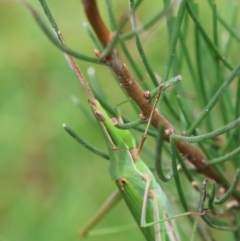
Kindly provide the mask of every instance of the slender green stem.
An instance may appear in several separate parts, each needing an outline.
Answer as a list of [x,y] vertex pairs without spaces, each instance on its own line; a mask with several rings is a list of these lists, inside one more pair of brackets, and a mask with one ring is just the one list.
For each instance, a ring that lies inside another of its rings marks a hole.
[[[164,83],[167,79],[172,65],[173,67],[173,71],[174,75],[179,73],[179,68],[176,55],[176,47],[178,39],[179,36],[185,10],[186,0],[182,1],[179,7],[177,17],[172,16],[172,17],[167,19],[167,23],[169,39],[170,45],[169,43],[169,48],[167,56],[165,61],[164,66],[162,77],[162,82]],[[178,121],[180,120],[178,111],[173,106],[168,99],[164,93],[161,97],[161,100],[164,100],[167,105],[169,110],[172,114]],[[168,9],[170,5],[170,1],[169,1],[164,0],[164,9]],[[180,84],[176,86],[176,89],[177,93],[182,93],[181,84]]]
[[225,27],[229,34],[230,32],[231,36],[235,38],[239,43],[240,41],[240,37],[239,33],[228,24],[220,15],[217,15],[218,18],[221,24]]
[[[192,78],[190,78],[194,81],[197,79],[197,76],[194,70],[193,62],[190,57],[189,49],[187,48],[185,39],[183,38],[187,36],[183,36],[185,35],[181,33],[179,38],[181,45],[181,49],[182,49],[185,56],[187,66]],[[194,85],[196,89],[196,91],[197,93],[198,89],[194,82]]]
[[177,167],[176,149],[175,144],[175,140],[174,140],[171,135],[170,140],[170,150],[172,161],[172,165],[174,178],[176,186],[181,203],[183,207],[186,212],[188,211],[188,206],[186,200],[184,196],[183,191],[181,184]]
[[[188,207],[183,191],[181,184],[177,167],[177,162],[176,155],[177,151],[175,145],[174,140],[171,136],[170,139],[170,150],[172,159],[173,173],[175,181],[175,182],[178,192],[179,197],[182,205],[185,211],[188,211]],[[198,229],[199,233],[205,238],[205,234],[202,230],[203,229]],[[190,216],[188,216],[190,219],[192,222],[192,217]],[[203,239],[205,240],[207,239]]]
[[100,60],[106,59],[104,58],[111,52],[113,48],[116,44],[119,38],[121,32],[123,28],[127,22],[129,18],[133,13],[134,15],[134,11],[136,11],[137,7],[140,5],[143,0],[137,0],[136,4],[133,7],[129,13],[124,19],[123,21],[119,26],[115,32],[114,36],[103,51],[102,52],[99,57],[99,61]]
[[239,75],[237,86],[236,96],[236,100],[235,107],[236,105],[235,114],[235,118],[236,118],[240,117],[240,77]]
[[240,153],[240,147],[237,148],[233,151],[223,156],[216,158],[213,159],[208,161],[206,164],[206,166],[214,165],[217,164],[222,163],[228,160],[229,160],[235,156]]
[[143,124],[147,122],[146,120],[138,119],[140,120],[133,121],[125,124],[117,123],[115,126],[118,128],[123,130],[128,129],[134,128],[140,125],[141,124]]
[[[223,182],[228,188],[231,186],[231,183],[226,176],[225,172],[223,172],[222,167],[221,169],[217,163],[214,167],[215,167],[215,169]],[[240,198],[240,192],[236,189],[235,188],[234,192],[233,192],[236,197]]]
[[165,95],[164,92],[163,93],[160,98],[163,96],[163,101],[167,109],[170,113],[172,116],[170,116],[176,118],[174,119],[178,121],[180,120],[179,115],[179,113],[175,107],[174,105],[173,107],[173,105]]
[[[236,6],[232,7],[234,6],[230,7],[229,17],[227,18],[231,18],[229,20],[230,24],[233,29],[237,29],[236,23],[234,23],[239,21],[237,21],[238,15],[238,8]],[[231,49],[233,45],[233,38],[231,34],[228,37],[228,38],[224,46],[223,53],[226,55],[224,56],[229,56],[229,54],[231,51]]]
[[[217,9],[216,2],[213,2],[212,4],[212,8],[213,26],[213,41],[216,47],[219,47],[218,40],[218,30],[217,13]],[[217,86],[219,87],[219,81],[220,83],[223,81],[221,68],[220,66],[220,62],[217,56],[215,54],[215,62],[214,60],[215,68],[215,81]],[[229,116],[227,115],[226,115],[228,108],[229,110],[229,105],[226,104],[226,99],[224,98],[225,96],[222,98],[224,99],[219,101],[220,106],[221,110],[220,112],[222,116],[223,122],[225,124],[227,124],[229,122],[227,117]],[[227,91],[226,94],[228,94]]]
[[193,225],[191,233],[191,236],[189,241],[193,241],[197,239],[195,239],[195,234],[196,232],[198,227],[198,223],[200,219],[198,218],[196,218]]
[[[205,77],[204,78],[204,73],[203,60],[204,62],[206,58],[207,57],[202,54],[204,51],[202,40],[199,32],[198,29],[195,29],[195,36],[196,54],[197,72],[198,77],[199,78],[195,79],[195,84],[197,85],[199,89],[198,89],[197,93],[199,93],[201,106],[205,106],[208,102],[208,100],[206,88],[206,81],[204,81]],[[197,82],[199,83],[196,84],[196,81]],[[204,60],[203,59],[204,57]]]
[[173,176],[173,174],[171,170],[166,176],[163,172],[162,161],[162,150],[164,143],[164,127],[160,125],[156,142],[157,143],[156,148],[155,154],[156,152],[155,159],[155,169],[158,176],[163,182],[167,182],[171,180]]
[[179,75],[175,77],[170,79],[167,81],[163,83],[158,87],[151,91],[151,97],[155,96],[158,92],[160,87],[162,91],[170,87],[179,81],[182,80],[182,76],[180,75]]
[[110,28],[112,32],[116,31],[117,27],[117,23],[115,19],[114,12],[112,6],[112,2],[111,0],[107,0],[105,1],[108,13]]
[[[198,93],[201,93],[199,91],[199,89],[200,89],[198,81],[196,81],[197,79],[191,59],[190,60],[190,55],[188,49],[184,40],[183,36],[187,35],[181,34],[180,37],[180,41],[187,64],[189,71],[191,75],[191,78],[194,82],[195,91]],[[178,94],[177,97],[177,102],[187,123],[188,126],[187,127],[189,128],[193,122],[194,117],[188,118],[192,115],[191,114],[190,112],[187,113],[186,111],[188,103],[183,103],[182,99]],[[202,143],[199,143],[200,146],[203,151],[208,158],[209,156],[209,151],[207,151],[204,147]],[[200,94],[198,95],[198,99],[199,97],[201,103],[205,102],[201,99],[204,97]],[[193,131],[193,134],[196,135],[197,131]]]
[[230,130],[239,126],[240,124],[240,118],[238,118],[238,119],[232,122],[227,125],[212,132],[205,134],[193,137],[180,136],[180,135],[173,134],[172,137],[176,140],[191,143],[198,142],[213,138],[222,134]]
[[117,44],[117,43],[119,36],[120,32],[122,29],[124,25],[123,24],[117,29],[119,30],[115,32],[114,36],[107,46],[101,53],[99,57],[99,60],[102,61],[106,58],[106,57],[112,50]]
[[96,121],[92,114],[89,110],[90,109],[87,109],[85,105],[79,101],[79,100],[75,95],[71,95],[70,97],[73,103],[80,109],[84,116],[88,117],[87,118],[95,128],[96,125]]
[[198,207],[199,213],[201,213],[205,212],[205,214],[200,217],[211,227],[214,228],[221,230],[230,231],[234,231],[238,230],[239,226],[238,224],[236,225],[235,223],[235,225],[231,223],[227,223],[215,218],[209,216],[207,212],[204,208],[204,205],[206,197],[206,189],[207,179],[205,179],[202,184],[202,188],[200,200],[199,205],[199,209]]
[[190,183],[191,183],[195,180],[194,179],[192,175],[191,172],[187,167],[184,161],[183,162],[183,158],[180,156],[179,152],[176,152],[177,159],[181,167],[181,168],[185,174]]
[[[122,49],[130,64],[133,70],[136,74],[139,79],[142,80],[143,80],[143,76],[141,72],[137,66],[134,59],[133,58],[122,38],[122,34],[121,37],[120,36],[119,41],[121,45]],[[113,12],[114,12],[112,8],[111,0],[106,0],[106,4],[108,12],[111,28],[112,31],[116,31],[117,27],[117,25]]]
[[[183,159],[179,152],[176,151],[177,158],[179,162],[180,166],[181,164],[181,169],[178,171],[180,172],[182,168],[183,171],[184,173],[191,184],[196,180],[193,177],[193,175],[195,175],[191,169],[187,168],[186,164]],[[200,190],[199,186],[196,185],[192,185],[195,190],[199,192]]]
[[59,40],[57,36],[59,35],[60,31],[48,7],[45,1],[46,0],[39,0],[46,15],[47,16],[52,27],[54,29],[55,35],[53,35],[51,31],[48,28],[40,17],[36,10],[29,4],[22,0],[21,1],[25,3],[25,4],[31,12],[34,18],[39,26],[53,44],[61,50],[66,53],[76,58],[80,59],[84,61],[90,62],[98,64],[103,64],[98,59],[89,57],[89,56],[84,55],[73,50],[62,44]]
[[214,200],[214,204],[222,204],[228,200],[226,199],[230,199],[229,198],[233,193],[239,181],[240,175],[240,169],[237,169],[236,173],[232,182],[227,192],[219,199],[215,198]]
[[[150,65],[150,64],[147,59],[146,55],[144,51],[139,37],[137,33],[136,32],[135,37],[136,45],[140,56],[147,71],[152,81],[155,86],[158,86],[159,84],[154,72],[153,71]],[[137,28],[137,26],[134,12],[133,11],[134,4],[134,0],[130,0],[129,2],[130,8],[132,12],[131,21],[132,28],[135,29]]]
[[[129,62],[129,63],[131,66],[133,70],[136,74],[139,79],[142,80],[144,79],[143,75],[140,70],[137,66],[136,62],[133,58],[127,47],[125,43],[120,38],[120,43],[123,51]],[[145,88],[147,88],[146,85]],[[144,81],[143,84],[145,83]]]
[[210,111],[218,101],[219,99],[226,90],[230,84],[231,84],[235,77],[236,76],[237,76],[240,69],[240,62],[232,71],[228,78],[224,82],[212,98],[208,103],[197,119],[196,119],[187,131],[187,135],[189,135],[195,130],[202,121],[209,113]]
[[[239,118],[240,116],[240,76],[238,79],[236,95],[235,110],[235,117]],[[238,146],[240,142],[240,128],[236,129],[236,131],[233,136],[231,136],[234,140],[235,146]],[[239,156],[235,158],[234,161],[233,165],[236,167],[239,167]],[[238,161],[237,159],[238,157]]]
[[77,133],[70,128],[70,127],[65,124],[63,124],[63,128],[67,131],[67,133],[71,136],[79,143],[86,148],[91,151],[95,154],[100,156],[107,160],[109,160],[109,155],[103,152],[97,148],[93,146],[89,143],[87,142],[76,134]]
[[225,154],[231,147],[233,143],[234,139],[234,137],[236,133],[238,130],[239,129],[237,129],[234,134],[230,135],[230,136],[226,141],[224,146],[222,147],[221,148],[219,152],[219,156],[221,156]]
[[185,11],[187,0],[182,0],[179,8],[177,17],[175,22],[173,28],[171,36],[169,49],[164,66],[162,77],[162,82],[164,82],[167,80],[169,73],[171,67],[172,61],[175,55],[175,51],[178,38],[180,34],[181,25],[182,25],[183,18]]
[[54,19],[52,14],[45,0],[39,0],[40,3],[44,11],[44,12],[48,19],[55,32],[58,32],[59,30],[58,26],[55,20]]
[[215,181],[212,185],[211,191],[208,202],[209,208],[215,215],[217,212],[216,208],[214,206],[214,201],[216,194],[216,184]]
[[189,3],[189,0],[188,0],[187,4],[187,8],[188,12],[198,28],[206,42],[215,53],[218,58],[222,61],[225,66],[231,70],[234,68],[232,66],[227,59],[223,56],[222,55],[220,51],[214,44],[209,37],[205,31],[199,20],[193,10]]
[[[239,33],[224,20],[221,16],[221,14],[220,16],[217,12],[216,17],[222,25],[223,26],[224,26],[228,33],[230,33],[232,37],[234,37],[239,43],[240,41],[240,37]],[[216,5],[215,1],[209,0],[208,1],[208,2],[212,9],[214,8],[214,5]]]
[[218,219],[211,217],[207,214],[206,214],[202,216],[201,216],[204,221],[211,227],[215,229],[226,231],[230,231],[233,232],[238,230],[239,228],[239,224],[226,223],[226,222],[221,221]]
[[[183,39],[187,37],[182,33],[181,32],[179,40],[180,39],[181,48],[183,52],[184,56],[186,60],[186,64],[188,67],[189,72],[191,76],[190,80],[191,79],[192,80],[194,88],[196,93],[200,93],[199,90],[200,89],[198,81],[196,81],[197,79],[197,74],[196,74],[194,69],[193,62],[190,57],[189,49],[187,48],[185,39]],[[200,99],[199,103],[203,103],[202,97],[201,93],[198,98]],[[186,104],[183,105],[186,106]]]
[[188,128],[190,126],[192,121],[189,119],[190,114],[186,113],[186,105],[183,104],[182,99],[179,95],[176,95],[176,99],[181,112],[182,112],[184,118],[186,122]]
[[[187,124],[187,126],[190,126],[192,122],[189,118],[190,114],[186,113],[185,108],[186,110],[185,106],[186,108],[186,103],[184,106],[183,104],[180,96],[178,95],[176,96],[177,102],[178,104],[185,120]],[[209,159],[210,155],[209,151],[207,151],[203,144],[203,143],[200,142],[198,143],[201,149]],[[195,135],[197,135],[197,132],[195,131],[192,133]]]
[[96,48],[101,51],[102,51],[103,48],[102,47],[100,43],[94,34],[92,30],[91,30],[86,22],[83,22],[83,26],[88,35],[94,44],[95,48]]
[[[135,72],[136,72],[137,76],[141,79],[143,78],[141,73],[139,69],[137,67],[134,60],[128,50],[124,42],[121,38],[118,38],[118,40],[119,40],[123,50],[130,63],[130,64]],[[118,31],[118,27],[113,13],[112,5],[110,0],[106,0],[106,2],[109,18],[112,32],[113,31]],[[130,102],[133,108],[137,113],[139,110],[135,103],[135,102],[130,101],[132,102]],[[128,97],[126,92],[124,91],[122,92]],[[115,79],[117,79],[115,75],[113,75]],[[137,1],[140,3],[141,3],[141,1]]]
[[137,34],[140,34],[148,29],[164,17],[169,15],[169,14],[172,10],[175,4],[173,2],[173,4],[168,7],[169,8],[164,9],[145,22],[135,29],[132,30],[127,33],[121,35],[120,38],[123,40],[127,40],[133,37]]
[[[204,75],[205,71],[204,68],[203,63],[206,62],[206,56],[202,54],[205,50],[201,35],[200,36],[200,32],[198,28],[195,28],[195,46],[196,58],[197,72],[197,76],[199,76],[195,79],[195,83],[196,85],[196,82],[199,89],[197,91],[201,106],[206,106],[206,105],[208,102],[208,98],[205,78],[207,77]],[[197,1],[194,2],[194,7],[196,16],[198,16],[198,8],[199,2]],[[207,124],[208,127],[210,127],[209,119],[207,119],[208,123]]]
[[[166,19],[167,23],[168,36],[169,42],[169,46],[167,56],[164,65],[162,81],[164,83],[166,80],[172,65],[173,75],[175,75],[179,74],[179,64],[177,59],[177,55],[175,50],[177,46],[174,46],[174,41],[178,39],[173,36],[175,32],[177,38],[177,29],[180,15],[181,11],[181,4],[178,10],[178,13],[177,20],[175,15],[172,10],[169,11],[169,15]],[[180,117],[178,111],[171,102],[173,102],[163,93],[160,100],[159,104],[159,106],[162,101],[163,100],[166,104],[169,111],[172,116],[168,118],[170,118],[174,117],[177,121],[180,121]],[[163,0],[164,5],[164,9],[167,10],[171,5],[171,1],[167,0]],[[178,94],[182,94],[182,92],[181,83],[177,85],[176,84],[175,90]],[[173,53],[173,48],[175,48]],[[165,69],[167,71],[164,73]]]
[[217,17],[217,11],[216,2],[213,2],[212,7],[213,5],[212,9],[213,25],[213,35],[214,43],[217,47],[219,46],[218,43],[218,32]]
[[97,77],[95,73],[95,69],[91,67],[89,67],[87,71],[88,76],[91,88],[92,89],[96,92],[103,98],[107,100],[107,98],[103,90],[100,85]]

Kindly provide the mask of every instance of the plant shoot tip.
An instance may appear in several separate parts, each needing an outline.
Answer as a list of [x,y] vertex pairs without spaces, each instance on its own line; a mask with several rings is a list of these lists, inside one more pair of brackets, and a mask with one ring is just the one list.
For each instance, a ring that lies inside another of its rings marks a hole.
[[71,100],[75,103],[78,103],[78,98],[73,94],[70,95]]
[[87,27],[88,26],[86,22],[82,20],[81,20],[83,27]]
[[87,70],[89,75],[94,75],[95,73],[95,69],[93,67],[89,67],[88,70]]

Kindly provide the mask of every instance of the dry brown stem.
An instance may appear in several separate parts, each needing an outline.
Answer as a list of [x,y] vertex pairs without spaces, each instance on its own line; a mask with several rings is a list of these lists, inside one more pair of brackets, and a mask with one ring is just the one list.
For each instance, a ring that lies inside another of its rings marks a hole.
[[[141,88],[133,78],[127,67],[118,57],[116,49],[113,49],[109,54],[106,59],[106,63],[111,69],[115,74],[120,84],[125,90],[128,94],[136,103],[139,107],[144,115],[144,116],[149,117],[153,107],[152,103],[148,102],[148,101],[144,95],[144,92]],[[193,146],[187,143],[181,142],[176,142],[176,145],[180,153],[192,163],[199,172],[221,184],[225,187],[226,185],[222,180],[214,168],[210,166],[208,167],[205,166],[207,159],[200,151]],[[82,0],[85,10],[86,15],[96,34],[103,46],[106,47],[111,40],[112,33],[108,29],[102,19],[100,14],[95,0]],[[178,133],[169,121],[155,108],[152,119],[151,123],[156,129],[160,124],[164,125],[165,131],[165,140],[169,142],[169,135],[172,133]]]

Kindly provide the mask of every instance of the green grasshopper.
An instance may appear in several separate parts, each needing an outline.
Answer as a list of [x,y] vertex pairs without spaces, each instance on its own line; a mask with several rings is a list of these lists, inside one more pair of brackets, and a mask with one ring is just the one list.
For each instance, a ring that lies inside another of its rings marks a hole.
[[[129,130],[122,130],[118,129],[112,124],[111,120],[105,111],[95,99],[90,98],[92,94],[84,78],[75,61],[69,54],[64,55],[89,97],[92,110],[100,125],[108,148],[110,159],[109,169],[112,180],[114,180],[120,192],[141,230],[148,241],[180,241],[179,233],[176,225],[173,219],[182,216],[189,214],[182,214],[174,217],[167,197],[155,179],[151,171],[139,157],[139,152],[136,147],[136,141]],[[47,13],[55,33],[62,45],[65,46],[64,40],[53,19],[45,1],[41,1]],[[35,18],[46,34],[50,36],[47,29],[41,21],[36,12],[28,3],[23,0],[21,0],[32,13]],[[93,220],[81,232],[82,236],[87,235],[89,228],[93,227],[99,218]],[[115,193],[114,198],[119,200],[119,193]],[[149,127],[151,117],[150,116],[148,124]],[[53,42],[57,40],[52,37]],[[66,126],[63,127],[68,131],[69,131]],[[155,102],[154,110],[157,102]],[[64,52],[67,50],[64,47]]]
[[[136,142],[130,131],[126,130],[121,130],[115,127],[112,123],[112,121],[105,111],[101,106],[98,101],[90,101],[93,112],[100,125],[108,148],[110,159],[109,169],[112,181],[114,180],[121,194],[145,237],[149,241],[180,241],[179,232],[175,222],[172,218],[188,215],[190,213],[186,213],[174,216],[168,199],[150,170],[140,158],[139,153],[136,147]],[[81,231],[81,236],[86,236],[90,228],[94,226],[96,222],[95,218]],[[117,200],[119,197],[118,192],[115,196]]]
[[[23,0],[19,0],[32,12],[33,16],[47,36],[64,52],[68,63],[73,70],[77,78],[82,85],[90,100],[90,104],[94,114],[99,122],[109,151],[110,159],[110,163],[109,167],[111,178],[115,181],[119,191],[112,196],[109,202],[110,206],[119,199],[120,195],[123,197],[137,223],[147,240],[152,241],[180,241],[180,236],[174,218],[180,217],[195,213],[186,213],[175,216],[173,215],[170,204],[167,197],[157,182],[149,169],[139,157],[140,151],[136,149],[136,141],[129,131],[117,129],[112,123],[106,112],[94,98],[93,94],[72,56],[65,53],[70,53],[79,57],[79,54],[77,54],[67,47],[59,29],[58,28],[45,1],[46,0],[40,0],[43,8],[53,28],[55,34],[57,38],[50,33],[37,13],[31,5]],[[101,215],[95,216],[81,232],[82,236],[87,235],[89,229],[95,225],[103,213],[101,209]],[[204,188],[199,215],[205,214],[203,205],[206,197],[205,181]],[[221,228],[224,230],[231,230],[231,226],[226,228],[217,224],[212,225],[208,224],[213,227]],[[235,185],[237,185],[239,174],[238,172],[235,179]],[[234,231],[238,230],[238,225],[232,226]],[[87,59],[98,63],[95,59]],[[65,125],[65,129],[73,136]],[[87,58],[80,55],[82,60]],[[207,215],[206,222],[210,220]],[[154,110],[157,102],[156,100],[153,110]],[[149,127],[151,115],[148,122]],[[105,206],[104,209],[107,210]]]

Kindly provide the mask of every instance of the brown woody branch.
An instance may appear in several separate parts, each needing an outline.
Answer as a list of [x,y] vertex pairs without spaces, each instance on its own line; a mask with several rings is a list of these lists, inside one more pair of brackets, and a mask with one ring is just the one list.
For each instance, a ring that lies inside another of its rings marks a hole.
[[[153,106],[146,98],[145,93],[137,83],[129,71],[127,67],[119,58],[115,48],[109,54],[106,59],[106,63],[111,69],[115,74],[120,84],[125,90],[128,94],[137,104],[141,110],[144,116],[149,117]],[[181,142],[176,142],[176,145],[180,153],[188,159],[195,167],[197,171],[214,180],[218,183],[225,187],[227,186],[220,177],[214,168],[210,166],[208,167],[205,166],[207,159],[200,151],[193,146],[187,143]],[[113,35],[108,29],[102,19],[100,14],[95,0],[82,0],[85,10],[87,17],[102,45],[105,47],[109,44]],[[173,133],[177,133],[176,129],[169,122],[156,108],[152,118],[151,124],[157,129],[160,124],[164,125],[165,131],[165,140],[169,142],[169,134]]]

